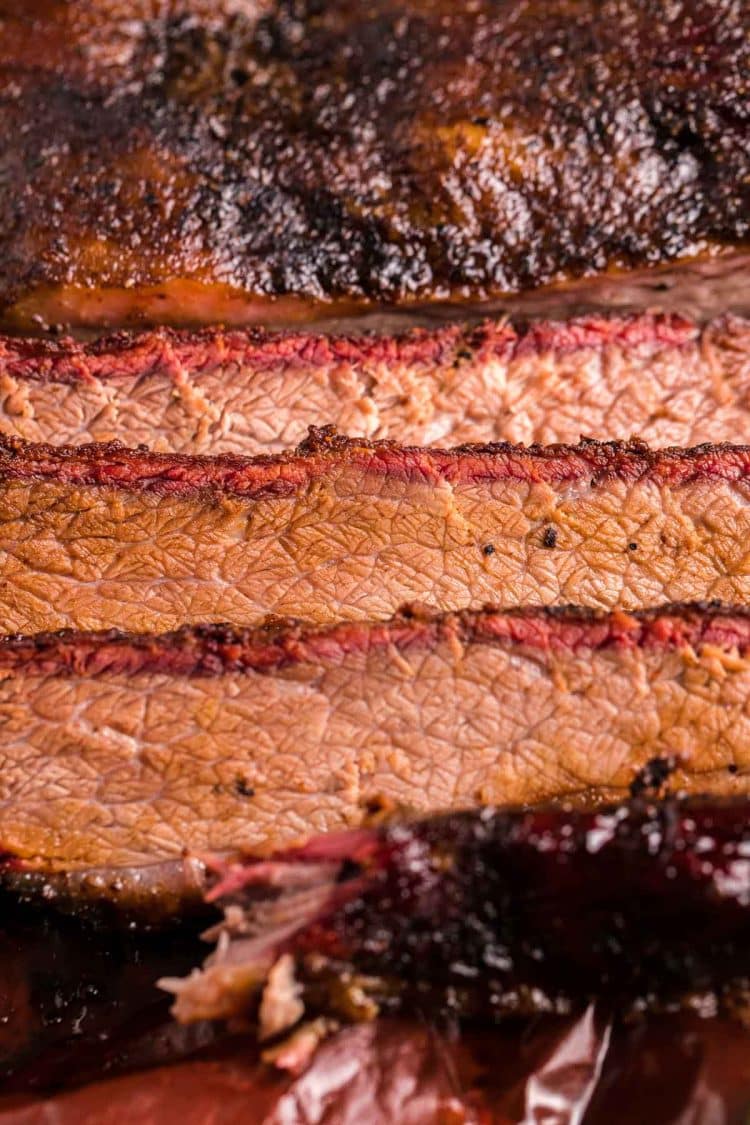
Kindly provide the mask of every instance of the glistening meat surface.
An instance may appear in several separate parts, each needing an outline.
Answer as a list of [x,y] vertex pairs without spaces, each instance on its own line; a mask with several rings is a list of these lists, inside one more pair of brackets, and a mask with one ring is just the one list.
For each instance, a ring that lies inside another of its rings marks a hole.
[[56,341],[7,337],[0,339],[0,428],[9,435],[58,444],[118,440],[131,447],[143,443],[161,452],[257,454],[282,452],[303,440],[309,426],[330,423],[349,435],[433,445],[504,440],[527,443],[576,442],[581,437],[626,440],[636,435],[655,445],[685,445],[731,439],[750,441],[750,322],[739,318],[723,318],[703,327],[683,318],[643,315],[541,323],[522,330],[497,321],[470,328],[455,325],[382,336],[353,336],[251,331],[151,332],[124,334],[86,344],[69,339]]
[[[281,847],[314,833],[359,823],[372,801],[382,799],[426,812],[485,803],[523,803],[563,797],[591,801],[620,796],[654,754],[677,757],[673,786],[694,792],[747,793],[750,774],[750,617],[746,611],[678,607],[639,616],[544,610],[401,618],[380,625],[348,624],[322,630],[283,625],[245,632],[218,628],[187,630],[163,637],[74,634],[0,641],[0,715],[4,739],[0,775],[1,850],[8,855],[8,875],[31,870],[105,868],[125,881],[136,879],[138,865],[155,865],[150,894],[157,897],[171,859],[179,869],[184,848],[198,857],[239,847]],[[100,886],[107,895],[106,871],[99,871]]]
[[[256,1018],[260,1040],[272,1040],[296,1027],[304,1017],[338,1021],[361,1021],[397,1009],[488,1020],[603,996],[639,1002],[643,1007],[685,1003],[715,1007],[725,989],[743,1006],[750,967],[750,833],[747,800],[649,803],[641,800],[600,811],[538,810],[505,813],[492,808],[323,837],[269,859],[228,866],[210,898],[226,906],[225,920],[209,934],[220,942],[203,969],[185,979],[162,982],[177,997],[174,1010],[180,1020]],[[317,1024],[299,1026],[289,1042],[271,1050],[271,1056],[285,1066]]]
[[27,633],[63,628],[161,631],[192,623],[257,624],[271,614],[297,617],[316,623],[387,618],[408,602],[422,602],[437,610],[556,603],[633,610],[666,602],[718,598],[729,603],[750,600],[750,448],[738,445],[655,451],[637,442],[527,448],[502,444],[445,451],[347,440],[323,430],[293,453],[255,459],[161,455],[116,446],[52,447],[0,441],[0,615],[5,629]]
[[[5,0],[0,6],[0,129],[6,139],[0,183],[0,313],[7,325],[28,330],[59,322],[80,327],[148,323],[246,323],[361,310],[380,305],[507,298],[541,286],[569,287],[586,278],[628,284],[628,273],[666,265],[721,267],[722,258],[748,243],[747,14],[742,3],[707,4],[689,0],[666,6],[655,0],[547,0],[546,4],[490,0],[459,6],[449,0],[376,0],[372,4],[279,0],[240,4],[179,0],[169,5]],[[736,284],[728,292],[745,305],[746,291]]]
[[586,1114],[587,1125],[632,1125],[630,1092],[637,1080],[639,1106],[650,1125],[682,1125],[688,1108],[697,1120],[721,1107],[728,1121],[742,1120],[750,1072],[750,1034],[735,1018],[704,1020],[695,1014],[669,1014],[637,1020],[611,1019],[607,1004],[566,1017],[538,1016],[520,1033],[518,1023],[468,1028],[458,1038],[416,1017],[407,1021],[388,1018],[343,1028],[324,1043],[301,1075],[284,1074],[261,1063],[252,1035],[229,1035],[221,1024],[178,1025],[168,1014],[169,997],[152,986],[158,976],[187,974],[208,952],[196,934],[103,928],[63,920],[51,909],[27,911],[4,897],[0,973],[4,1012],[0,1048],[0,1123],[8,1125],[132,1125],[136,1106],[138,1125],[160,1125],[177,1120],[186,1125],[208,1125],[220,1105],[222,1125],[385,1125],[471,1125],[506,1125],[528,1114],[543,1115],[551,1105]]

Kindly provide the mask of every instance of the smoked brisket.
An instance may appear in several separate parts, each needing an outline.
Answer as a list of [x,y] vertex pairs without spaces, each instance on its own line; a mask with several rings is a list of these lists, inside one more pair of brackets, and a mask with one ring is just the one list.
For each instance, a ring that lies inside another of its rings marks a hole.
[[653,755],[673,759],[672,789],[728,795],[747,794],[750,775],[750,616],[745,609],[673,607],[635,615],[567,610],[488,611],[435,617],[413,612],[383,624],[349,623],[322,629],[284,623],[245,632],[224,627],[186,628],[165,636],[66,634],[0,640],[0,717],[3,733],[0,782],[5,879],[30,887],[36,870],[61,872],[71,893],[132,894],[134,886],[156,901],[161,890],[165,911],[176,908],[180,883],[194,893],[200,874],[192,861],[240,847],[278,849],[314,834],[359,823],[375,802],[427,812],[490,803],[507,805],[566,799],[581,804],[620,799]]
[[747,801],[651,802],[640,800],[597,811],[544,810],[505,813],[491,808],[321,837],[293,850],[226,866],[209,898],[228,909],[210,935],[220,942],[203,969],[185,979],[162,982],[176,997],[174,1012],[180,1020],[257,1018],[259,1038],[266,1041],[298,1029],[276,1055],[281,1063],[299,1049],[302,1035],[325,1032],[326,1024],[373,1019],[379,1013],[420,1010],[433,1017],[492,1020],[527,1011],[565,1011],[569,1001],[608,997],[649,1007],[686,1004],[715,1010],[725,987],[740,1005],[746,1004],[750,964],[750,832]]
[[91,342],[0,337],[0,430],[31,441],[73,444],[119,440],[131,448],[143,443],[159,452],[277,454],[303,441],[309,426],[330,423],[349,435],[430,445],[506,440],[527,443],[577,442],[581,437],[626,440],[636,435],[656,446],[750,439],[750,321],[725,317],[704,326],[679,317],[637,316],[547,322],[517,329],[502,320],[471,327],[454,325],[376,336],[207,329],[196,332],[157,331],[119,335]]
[[0,132],[4,138],[0,176],[0,315],[6,326],[31,331],[59,324],[91,329],[140,324],[248,324],[441,303],[498,300],[507,310],[521,309],[518,296],[541,288],[559,304],[661,304],[681,276],[694,290],[720,285],[719,300],[698,294],[699,309],[747,311],[747,278],[750,152],[745,77],[750,67],[746,5],[628,0],[431,2],[270,0],[242,4],[179,0],[167,4],[45,0],[0,3]]
[[161,632],[184,625],[224,622],[239,626],[259,624],[270,615],[292,616],[314,623],[386,619],[406,603],[419,602],[439,611],[496,606],[569,604],[635,610],[669,602],[715,598],[732,603],[750,601],[750,447],[729,445],[653,451],[640,442],[528,448],[504,444],[462,447],[449,451],[349,440],[318,430],[296,451],[271,457],[190,457],[126,449],[118,445],[53,447],[0,438],[0,618],[7,632],[33,633],[66,627]]

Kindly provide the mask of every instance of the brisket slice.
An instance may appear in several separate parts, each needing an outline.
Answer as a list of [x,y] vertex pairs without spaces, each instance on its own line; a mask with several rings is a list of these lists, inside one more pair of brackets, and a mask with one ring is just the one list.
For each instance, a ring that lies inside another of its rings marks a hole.
[[386,619],[407,602],[421,602],[437,610],[556,603],[634,610],[667,602],[719,598],[729,603],[750,600],[750,447],[717,445],[655,452],[638,442],[524,448],[504,444],[437,450],[347,440],[319,430],[295,453],[253,459],[162,455],[110,445],[59,448],[0,439],[0,619],[5,630],[29,633],[61,628],[163,631],[185,624],[219,622],[252,626],[273,613],[323,623],[346,619]]
[[[5,1],[0,8],[0,131],[4,140],[0,206],[1,308],[6,324],[34,331],[41,324],[244,323],[350,311],[382,304],[507,299],[536,287],[556,285],[563,295],[582,277],[628,286],[628,273],[662,265],[721,267],[722,253],[747,246],[750,157],[744,77],[750,68],[746,7],[684,0],[677,7],[634,0],[578,0],[573,17],[569,0],[532,4],[503,0],[351,3],[347,0],[208,5],[204,0],[124,6],[117,0],[74,6],[62,0]],[[733,297],[746,306],[748,290],[734,279]]]
[[516,804],[566,798],[585,803],[620,798],[652,756],[675,757],[674,788],[727,795],[748,793],[750,700],[750,613],[737,609],[676,607],[635,615],[539,610],[403,616],[384,624],[344,624],[321,630],[286,624],[246,632],[213,626],[161,636],[67,634],[0,641],[0,715],[3,737],[0,800],[6,879],[33,888],[34,870],[68,872],[60,893],[150,898],[167,911],[178,903],[180,884],[193,894],[200,871],[182,867],[184,850],[199,858],[237,848],[279,848],[316,833],[360,823],[374,801],[429,812],[484,803]]
[[28,440],[65,444],[116,439],[162,451],[258,454],[280,452],[302,441],[310,424],[332,423],[345,433],[431,445],[471,441],[574,442],[586,437],[627,440],[635,434],[657,446],[724,440],[750,441],[750,322],[726,317],[702,328],[679,317],[641,317],[574,320],[517,330],[501,321],[470,328],[454,325],[387,336],[327,336],[310,333],[226,332],[214,329],[179,333],[166,330],[117,336],[92,343],[13,338],[0,339],[0,428]]
[[735,1001],[745,1004],[750,970],[750,830],[747,801],[669,801],[655,804],[640,800],[598,811],[542,810],[502,812],[490,808],[320,837],[301,847],[260,860],[249,859],[226,868],[209,898],[227,908],[224,920],[208,935],[220,941],[204,968],[186,979],[161,982],[177,995],[173,1011],[181,1021],[257,1016],[259,1037],[266,1041],[295,1028],[304,1017],[315,1018],[278,1049],[281,1065],[325,1021],[358,1021],[402,1009],[458,1018],[494,1019],[525,1011],[564,1010],[569,1001],[608,996],[650,1007],[684,1003],[715,1007],[727,987]]

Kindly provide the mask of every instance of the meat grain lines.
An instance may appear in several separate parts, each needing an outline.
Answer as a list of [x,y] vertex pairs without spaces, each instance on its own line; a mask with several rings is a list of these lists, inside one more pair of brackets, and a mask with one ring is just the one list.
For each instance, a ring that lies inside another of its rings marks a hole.
[[322,429],[295,451],[271,457],[191,457],[126,449],[118,444],[64,447],[0,440],[0,613],[7,631],[30,633],[62,628],[164,631],[188,624],[256,625],[275,614],[317,623],[388,618],[406,603],[421,602],[436,610],[563,604],[634,610],[669,602],[710,599],[742,604],[750,595],[750,448],[730,445],[655,451],[636,441],[527,448],[503,444],[443,450],[354,441]]
[[281,622],[251,631],[209,626],[160,636],[71,633],[0,640],[0,713],[3,733],[0,802],[6,882],[31,891],[57,871],[60,896],[147,899],[169,914],[200,887],[202,858],[243,848],[287,847],[308,835],[359,824],[375,801],[423,812],[488,804],[523,804],[566,799],[584,805],[622,797],[653,754],[675,757],[674,789],[734,796],[748,794],[748,727],[750,723],[750,613],[744,609],[678,606],[633,615],[575,610],[513,610],[433,616],[414,611],[386,623],[350,623],[319,629]]
[[0,337],[0,430],[10,436],[62,445],[117,440],[163,452],[259,455],[280,453],[303,440],[310,425],[332,424],[348,435],[434,446],[503,440],[527,443],[577,442],[580,437],[627,440],[635,435],[657,446],[750,440],[750,328],[746,319],[725,316],[703,325],[682,317],[642,314],[535,323],[519,329],[502,320],[365,335],[209,329],[184,333],[163,329],[119,334],[87,343],[71,339]]

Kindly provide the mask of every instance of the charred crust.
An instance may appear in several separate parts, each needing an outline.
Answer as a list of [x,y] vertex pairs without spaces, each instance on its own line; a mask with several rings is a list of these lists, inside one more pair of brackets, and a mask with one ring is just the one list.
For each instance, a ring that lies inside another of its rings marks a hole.
[[662,795],[667,781],[677,768],[677,759],[673,756],[666,757],[660,756],[651,759],[639,770],[630,785],[630,793],[632,798],[639,798],[648,793],[654,796]]
[[[35,19],[11,5],[4,21],[0,82],[15,91],[2,102],[2,127],[15,190],[2,196],[0,251],[5,265],[0,305],[67,282],[84,288],[158,286],[170,277],[203,278],[264,299],[293,295],[311,302],[392,302],[519,292],[550,283],[692,257],[700,247],[732,247],[748,237],[745,90],[748,55],[743,5],[713,6],[683,0],[675,13],[658,4],[584,0],[571,21],[567,4],[523,7],[483,0],[473,5],[374,2],[364,16],[348,2],[290,4],[272,0],[253,13],[187,1],[178,14],[170,4],[149,18],[122,19],[119,6],[108,3],[71,15],[69,4],[47,4]],[[520,241],[509,218],[521,178],[528,198],[528,230]],[[475,222],[461,221],[455,198],[470,194],[478,178],[494,188],[474,204]],[[95,256],[89,251],[106,221],[107,251]],[[658,168],[659,188],[654,192],[648,172]],[[518,154],[515,136],[532,138]]]
[[[645,788],[635,799],[593,810],[540,807],[517,809],[486,807],[422,817],[401,815],[370,828],[330,834],[274,855],[281,866],[268,873],[264,857],[245,856],[227,866],[211,895],[212,901],[244,907],[251,932],[265,925],[266,939],[291,954],[310,1014],[335,1011],[345,1019],[362,1018],[363,1012],[339,1007],[343,986],[357,978],[379,1000],[383,981],[395,1005],[435,1018],[497,1018],[515,1010],[517,997],[541,985],[543,995],[576,1003],[606,996],[623,1011],[649,1009],[710,993],[718,1004],[734,995],[740,1004],[747,1002],[747,881],[737,876],[736,860],[746,854],[750,837],[747,798],[644,798]],[[324,892],[310,907],[303,897],[296,900],[304,914],[295,934],[269,923],[266,902],[283,900],[282,924],[295,905],[296,880],[279,878],[278,871],[293,873],[323,857],[329,867],[313,878]],[[642,778],[647,789],[664,784],[669,765],[662,759],[649,763]],[[183,1015],[190,1014],[191,977],[176,993]],[[223,983],[207,962],[208,987],[197,994],[201,1002]],[[232,929],[218,926],[213,938],[232,939]],[[328,979],[334,990],[317,988]]]
[[[296,451],[299,455],[312,457],[323,454],[332,453],[347,453],[351,444],[351,440],[337,431],[335,425],[328,424],[323,426],[309,425],[308,430],[308,435],[297,447]],[[388,448],[393,447],[388,442]]]

